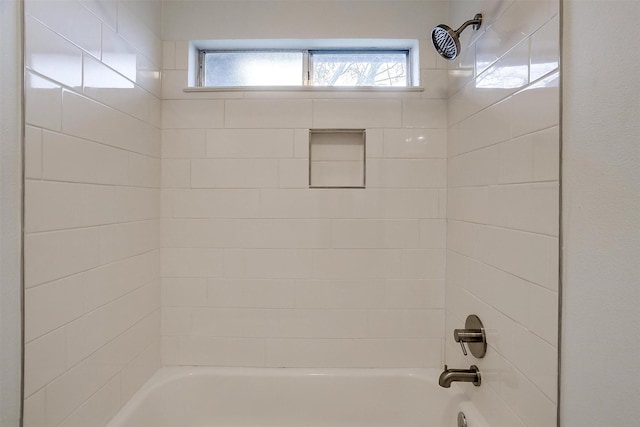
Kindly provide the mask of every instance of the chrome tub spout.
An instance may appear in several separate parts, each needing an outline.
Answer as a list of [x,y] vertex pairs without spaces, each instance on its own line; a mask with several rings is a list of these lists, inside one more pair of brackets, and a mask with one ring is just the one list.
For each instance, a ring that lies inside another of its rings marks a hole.
[[442,387],[449,388],[452,382],[471,382],[476,386],[480,386],[481,382],[481,375],[479,370],[476,365],[471,365],[469,369],[448,369],[446,364],[444,369],[439,378],[439,385]]

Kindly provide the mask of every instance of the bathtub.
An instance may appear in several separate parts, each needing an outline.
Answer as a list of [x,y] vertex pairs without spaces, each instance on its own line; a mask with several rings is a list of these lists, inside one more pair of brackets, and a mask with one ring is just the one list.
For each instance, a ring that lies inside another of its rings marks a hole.
[[[372,369],[224,368],[190,367],[166,367],[156,372],[109,423],[106,427],[177,427],[320,426],[327,427],[332,426],[455,427],[458,412],[462,405],[470,405],[463,393],[455,385],[447,390],[436,385],[439,371],[432,369],[410,370]],[[468,427],[487,427],[483,422],[467,415]]]

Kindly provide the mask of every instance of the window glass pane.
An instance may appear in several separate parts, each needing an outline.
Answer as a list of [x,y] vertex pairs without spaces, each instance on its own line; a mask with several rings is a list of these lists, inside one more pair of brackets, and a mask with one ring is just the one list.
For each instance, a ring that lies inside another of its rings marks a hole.
[[313,86],[408,86],[407,71],[407,52],[312,52]]
[[303,52],[288,52],[209,52],[205,54],[205,65],[204,86],[253,86],[272,85],[279,86],[294,85],[298,86],[302,84],[303,68]]

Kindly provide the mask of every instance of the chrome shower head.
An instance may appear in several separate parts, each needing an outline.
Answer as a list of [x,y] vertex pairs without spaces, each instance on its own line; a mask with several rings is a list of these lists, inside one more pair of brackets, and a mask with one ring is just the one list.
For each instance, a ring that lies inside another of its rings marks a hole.
[[470,25],[473,25],[474,30],[479,29],[482,22],[482,14],[476,14],[472,20],[468,20],[455,31],[446,25],[442,24],[435,27],[432,31],[431,35],[434,46],[438,53],[444,58],[448,60],[453,60],[460,54],[460,44],[459,37],[466,27]]

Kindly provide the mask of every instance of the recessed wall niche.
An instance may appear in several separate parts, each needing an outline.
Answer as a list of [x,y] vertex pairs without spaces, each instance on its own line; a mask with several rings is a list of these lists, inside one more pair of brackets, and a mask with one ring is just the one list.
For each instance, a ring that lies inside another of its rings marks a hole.
[[309,172],[309,188],[365,188],[365,162],[366,138],[364,129],[310,129],[309,134]]

